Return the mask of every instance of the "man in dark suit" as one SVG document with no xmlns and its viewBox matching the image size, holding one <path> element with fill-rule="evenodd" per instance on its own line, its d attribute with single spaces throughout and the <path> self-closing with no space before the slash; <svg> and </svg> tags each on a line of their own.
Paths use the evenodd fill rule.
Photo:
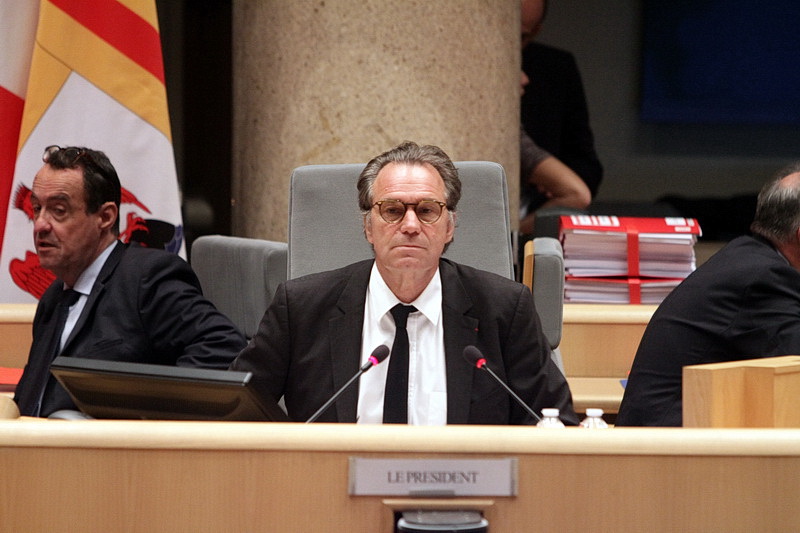
<svg viewBox="0 0 800 533">
<path fill-rule="evenodd" d="M 47 416 L 58 410 L 76 408 L 69 396 L 50 374 L 49 366 L 56 355 L 171 365 L 227 368 L 246 340 L 232 323 L 203 298 L 198 280 L 187 263 L 174 254 L 118 241 L 121 188 L 117 173 L 104 153 L 86 148 L 50 146 L 44 151 L 44 164 L 34 178 L 31 200 L 34 225 L 34 242 L 41 265 L 58 277 L 42 296 L 33 322 L 33 340 L 28 361 L 16 391 L 15 399 L 22 415 Z"/>
<path fill-rule="evenodd" d="M 358 194 L 366 238 L 373 246 L 375 259 L 288 281 L 280 286 L 253 339 L 233 364 L 232 369 L 252 371 L 261 390 L 277 400 L 283 396 L 291 419 L 305 421 L 366 362 L 373 349 L 379 345 L 394 346 L 389 359 L 361 377 L 361 381 L 319 417 L 319 421 L 377 423 L 391 421 L 424 425 L 457 424 L 522 424 L 535 422 L 489 375 L 462 359 L 463 348 L 474 344 L 482 353 L 488 363 L 535 412 L 547 407 L 558 407 L 566 423 L 577 423 L 567 382 L 552 360 L 528 289 L 519 283 L 440 258 L 454 234 L 461 184 L 455 167 L 446 154 L 436 147 L 405 143 L 369 161 L 358 180 Z M 399 374 L 392 369 L 401 352 L 395 348 L 399 332 L 395 311 L 404 306 L 409 311 L 407 323 L 408 360 Z M 405 414 L 397 421 L 386 414 L 399 401 Z M 396 383 L 406 383 L 399 400 L 386 391 Z"/>
<path fill-rule="evenodd" d="M 529 80 L 521 101 L 521 118 L 524 129 L 537 145 L 548 152 L 575 172 L 587 185 L 593 198 L 597 194 L 603 175 L 603 169 L 594 147 L 594 137 L 589 124 L 589 113 L 581 77 L 575 59 L 570 52 L 532 41 L 541 29 L 547 10 L 547 2 L 542 0 L 521 0 L 522 42 L 522 68 Z M 535 209 L 547 200 L 544 195 L 533 201 L 530 208 Z"/>
<path fill-rule="evenodd" d="M 752 236 L 741 236 L 732 241 L 689 276 L 662 302 L 647 326 L 634 360 L 616 422 L 617 426 L 682 426 L 682 370 L 684 366 L 800 353 L 800 164 L 795 164 L 780 172 L 759 194 L 755 217 L 751 227 Z"/>
</svg>

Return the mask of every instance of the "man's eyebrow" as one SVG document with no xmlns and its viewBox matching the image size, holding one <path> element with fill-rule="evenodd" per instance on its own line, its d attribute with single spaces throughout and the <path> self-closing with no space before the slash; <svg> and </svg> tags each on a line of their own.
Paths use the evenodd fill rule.
<svg viewBox="0 0 800 533">
<path fill-rule="evenodd" d="M 59 193 L 51 196 L 46 199 L 46 202 L 61 201 L 69 201 L 71 197 L 65 193 Z M 31 193 L 31 201 L 35 200 L 41 203 L 41 199 L 34 193 Z"/>
<path fill-rule="evenodd" d="M 441 201 L 431 197 L 427 197 L 421 198 L 415 202 L 404 202 L 397 198 L 387 197 L 380 200 L 378 201 L 395 201 L 403 203 L 415 203 L 427 201 L 437 202 Z"/>
</svg>

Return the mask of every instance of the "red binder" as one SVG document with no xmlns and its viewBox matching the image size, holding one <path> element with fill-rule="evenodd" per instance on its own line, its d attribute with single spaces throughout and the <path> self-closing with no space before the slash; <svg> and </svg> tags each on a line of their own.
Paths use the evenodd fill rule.
<svg viewBox="0 0 800 533">
<path fill-rule="evenodd" d="M 561 216 L 560 239 L 563 247 L 566 277 L 565 300 L 573 302 L 653 303 L 660 303 L 669 291 L 694 270 L 696 265 L 694 247 L 701 230 L 696 219 L 677 217 L 649 218 L 583 215 Z"/>
<path fill-rule="evenodd" d="M 0 392 L 14 392 L 23 372 L 23 369 L 19 368 L 0 367 Z"/>
</svg>

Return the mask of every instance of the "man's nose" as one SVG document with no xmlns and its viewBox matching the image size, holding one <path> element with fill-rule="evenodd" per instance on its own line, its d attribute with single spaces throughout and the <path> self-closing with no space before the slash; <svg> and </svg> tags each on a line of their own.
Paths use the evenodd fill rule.
<svg viewBox="0 0 800 533">
<path fill-rule="evenodd" d="M 418 232 L 420 229 L 421 223 L 415 211 L 416 205 L 406 205 L 406 210 L 404 216 L 400 222 L 401 230 L 405 232 Z"/>
<path fill-rule="evenodd" d="M 51 228 L 51 223 L 49 218 L 45 213 L 39 212 L 34 218 L 33 230 L 35 234 L 42 232 L 47 231 Z"/>
</svg>

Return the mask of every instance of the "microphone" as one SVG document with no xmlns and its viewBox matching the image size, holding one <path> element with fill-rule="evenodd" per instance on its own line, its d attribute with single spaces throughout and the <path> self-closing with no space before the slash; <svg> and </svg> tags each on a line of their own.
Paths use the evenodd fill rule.
<svg viewBox="0 0 800 533">
<path fill-rule="evenodd" d="M 389 356 L 390 350 L 386 345 L 380 345 L 373 350 L 366 363 L 362 365 L 357 373 L 351 378 L 324 404 L 305 422 L 312 423 L 332 405 L 341 395 L 347 389 L 363 374 L 370 369 L 383 361 Z"/>
<path fill-rule="evenodd" d="M 509 386 L 486 365 L 487 361 L 483 356 L 479 349 L 471 344 L 464 349 L 462 354 L 467 362 L 479 369 L 486 370 L 511 396 L 518 404 L 524 408 L 526 412 L 532 416 L 538 422 L 542 418 L 536 414 Z"/>
</svg>

